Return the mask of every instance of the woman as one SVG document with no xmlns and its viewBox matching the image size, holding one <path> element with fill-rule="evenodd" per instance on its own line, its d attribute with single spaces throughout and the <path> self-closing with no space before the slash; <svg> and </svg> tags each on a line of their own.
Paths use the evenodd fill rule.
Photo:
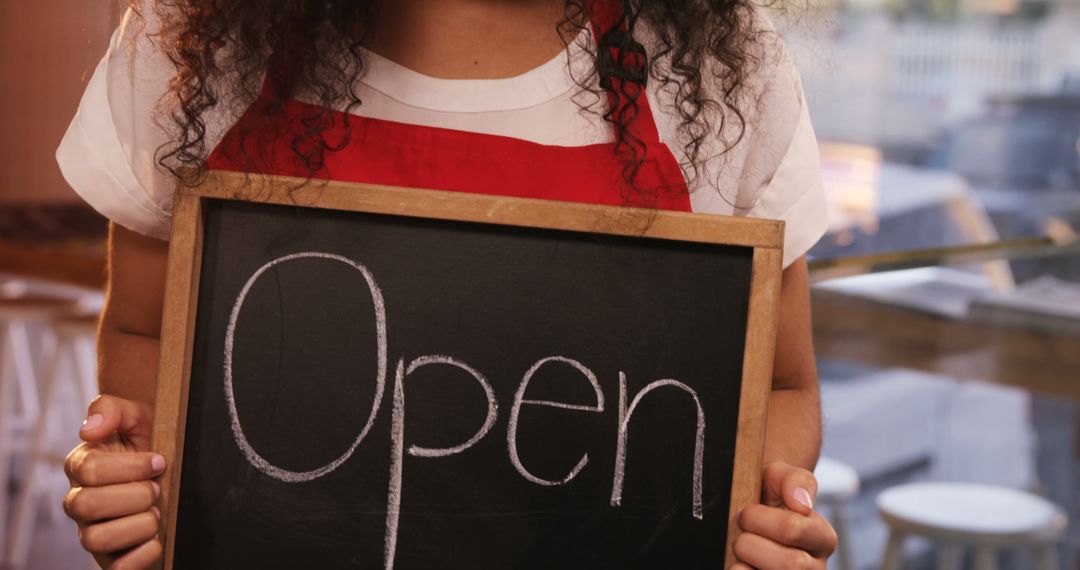
<svg viewBox="0 0 1080 570">
<path fill-rule="evenodd" d="M 164 0 L 153 5 L 134 3 L 93 77 L 57 156 L 66 178 L 80 195 L 111 219 L 108 296 L 99 336 L 101 396 L 92 403 L 80 435 L 85 441 L 66 460 L 72 487 L 63 504 L 79 525 L 81 542 L 106 569 L 147 568 L 160 558 L 154 477 L 166 468 L 161 457 L 148 452 L 172 189 L 177 181 L 193 182 L 209 167 L 296 176 L 774 218 L 787 222 L 779 327 L 767 434 L 762 503 L 738 514 L 737 569 L 822 568 L 836 545 L 835 533 L 812 506 L 816 483 L 811 473 L 821 443 L 818 392 L 810 332 L 806 251 L 825 230 L 816 146 L 795 70 L 764 16 L 746 0 L 514 0 Z"/>
</svg>

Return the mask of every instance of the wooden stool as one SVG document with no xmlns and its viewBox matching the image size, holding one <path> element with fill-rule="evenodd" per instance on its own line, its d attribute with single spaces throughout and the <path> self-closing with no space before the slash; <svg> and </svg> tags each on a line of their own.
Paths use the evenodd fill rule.
<svg viewBox="0 0 1080 570">
<path fill-rule="evenodd" d="M 960 483 L 914 483 L 888 489 L 878 496 L 877 505 L 880 514 L 890 528 L 890 537 L 883 557 L 882 570 L 897 570 L 901 567 L 904 539 L 909 535 L 923 536 L 939 544 L 938 567 L 943 570 L 960 568 L 964 547 L 973 548 L 975 553 L 974 566 L 975 570 L 996 570 L 998 551 L 1010 548 L 1030 548 L 1036 551 L 1036 570 L 1061 570 L 1056 548 L 1066 526 L 1067 518 L 1062 509 L 1042 498 L 1026 492 L 994 486 Z"/>
<path fill-rule="evenodd" d="M 816 505 L 819 509 L 826 506 L 829 510 L 829 518 L 837 534 L 838 540 L 837 562 L 840 570 L 854 570 L 855 566 L 850 543 L 851 536 L 847 507 L 848 502 L 859 492 L 860 480 L 857 472 L 851 467 L 838 461 L 823 457 L 818 461 L 814 474 L 818 482 L 818 490 L 816 498 Z"/>
<path fill-rule="evenodd" d="M 66 450 L 72 444 L 67 438 L 76 434 L 82 415 L 71 415 L 72 410 L 62 408 L 57 398 L 61 382 L 69 381 L 68 387 L 79 405 L 89 402 L 97 392 L 96 365 L 96 333 L 98 316 L 94 314 L 55 316 L 52 324 L 56 339 L 53 350 L 49 354 L 41 381 L 43 407 L 32 432 L 23 473 L 22 484 L 14 508 L 9 543 L 4 562 L 11 568 L 22 568 L 26 565 L 41 499 L 46 498 L 48 506 L 59 507 L 61 497 L 49 493 L 49 479 L 59 477 L 66 486 L 63 469 Z M 63 443 L 63 450 L 57 450 L 57 443 Z"/>
<path fill-rule="evenodd" d="M 47 326 L 53 315 L 66 309 L 74 301 L 66 298 L 24 295 L 12 297 L 0 296 L 0 552 L 4 551 L 8 510 L 7 503 L 12 481 L 11 470 L 14 457 L 26 450 L 29 437 L 28 433 L 37 422 L 40 410 L 37 365 L 31 345 L 31 325 L 40 325 L 42 329 L 42 349 L 48 351 L 53 341 Z"/>
</svg>

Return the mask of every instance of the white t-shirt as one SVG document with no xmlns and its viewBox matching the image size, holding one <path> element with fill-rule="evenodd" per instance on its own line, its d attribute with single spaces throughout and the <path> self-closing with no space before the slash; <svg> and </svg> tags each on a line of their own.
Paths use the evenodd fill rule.
<svg viewBox="0 0 1080 570">
<path fill-rule="evenodd" d="M 92 77 L 56 156 L 62 173 L 77 193 L 106 217 L 127 228 L 159 239 L 168 239 L 174 183 L 169 173 L 158 166 L 154 153 L 171 139 L 153 118 L 175 69 L 152 39 L 157 26 L 152 8 L 146 7 L 142 23 L 129 10 Z M 786 222 L 784 267 L 802 255 L 824 234 L 827 224 L 818 150 L 796 69 L 776 34 L 768 34 L 761 46 L 761 64 L 747 76 L 741 111 L 745 118 L 745 133 L 726 153 L 720 136 L 712 135 L 701 148 L 699 174 L 691 183 L 690 205 L 695 212 L 780 219 Z M 593 37 L 586 30 L 562 53 L 541 66 L 509 79 L 449 80 L 423 75 L 370 52 L 366 53 L 368 68 L 357 89 L 363 103 L 353 112 L 378 119 L 512 137 L 542 144 L 572 147 L 613 141 L 612 127 L 601 120 L 602 102 L 573 81 L 593 72 L 588 49 Z M 680 163 L 686 164 L 672 92 L 653 79 L 646 91 L 659 134 Z M 243 105 L 211 110 L 207 120 L 207 149 L 212 149 L 231 127 Z M 772 30 L 767 18 L 757 11 L 759 27 Z M 651 32 L 642 25 L 642 43 L 649 47 Z M 727 140 L 735 137 L 734 121 L 728 121 Z"/>
</svg>

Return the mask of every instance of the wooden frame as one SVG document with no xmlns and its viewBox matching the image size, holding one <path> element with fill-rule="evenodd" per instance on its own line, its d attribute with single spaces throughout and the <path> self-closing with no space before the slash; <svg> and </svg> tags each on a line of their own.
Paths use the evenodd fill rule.
<svg viewBox="0 0 1080 570">
<path fill-rule="evenodd" d="M 152 449 L 166 458 L 167 469 L 158 480 L 162 490 L 158 503 L 161 513 L 160 531 L 165 549 L 165 568 L 172 569 L 173 545 L 169 539 L 175 531 L 188 393 L 201 262 L 204 199 L 238 200 L 448 220 L 600 233 L 748 247 L 753 248 L 752 267 L 734 468 L 725 567 L 733 563 L 732 543 L 739 532 L 733 518 L 742 507 L 759 502 L 766 420 L 770 393 L 781 277 L 784 226 L 782 221 L 642 209 L 339 182 L 305 184 L 300 179 L 214 171 L 200 186 L 179 189 L 175 197 L 169 254 L 152 441 Z"/>
</svg>

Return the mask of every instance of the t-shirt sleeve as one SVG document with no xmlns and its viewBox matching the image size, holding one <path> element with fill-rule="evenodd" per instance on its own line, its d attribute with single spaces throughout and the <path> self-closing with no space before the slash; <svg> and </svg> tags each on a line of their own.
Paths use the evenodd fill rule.
<svg viewBox="0 0 1080 570">
<path fill-rule="evenodd" d="M 168 239 L 174 183 L 171 176 L 158 165 L 154 154 L 169 139 L 154 119 L 154 113 L 174 68 L 152 39 L 156 21 L 149 6 L 141 11 L 144 17 L 137 17 L 130 9 L 113 35 L 107 51 L 92 75 L 73 119 L 57 151 L 56 157 L 63 176 L 77 194 L 103 215 L 118 224 L 139 233 L 160 239 Z"/>
<path fill-rule="evenodd" d="M 756 7 L 754 25 L 759 33 L 747 65 L 743 92 L 738 99 L 741 120 L 713 118 L 713 123 L 722 125 L 722 140 L 706 139 L 697 184 L 690 195 L 694 211 L 780 220 L 785 222 L 783 265 L 787 267 L 804 254 L 820 239 L 827 229 L 827 211 L 822 182 L 819 151 L 794 59 L 763 9 Z M 716 94 L 722 91 L 723 85 L 710 85 Z"/>
<path fill-rule="evenodd" d="M 817 142 L 803 97 L 796 77 L 797 96 L 800 102 L 799 116 L 788 146 L 775 170 L 768 179 L 753 206 L 747 210 L 745 215 L 785 221 L 783 264 L 785 268 L 807 252 L 826 232 L 828 225 L 826 201 L 822 183 L 820 156 Z"/>
<path fill-rule="evenodd" d="M 785 221 L 783 264 L 785 268 L 807 252 L 824 234 L 828 226 L 826 200 L 822 183 L 820 153 L 794 57 L 765 13 L 758 8 L 758 23 L 764 31 L 761 62 L 752 112 L 753 125 L 749 133 L 748 147 L 739 187 L 739 196 L 743 200 L 735 213 L 749 216 Z"/>
</svg>

